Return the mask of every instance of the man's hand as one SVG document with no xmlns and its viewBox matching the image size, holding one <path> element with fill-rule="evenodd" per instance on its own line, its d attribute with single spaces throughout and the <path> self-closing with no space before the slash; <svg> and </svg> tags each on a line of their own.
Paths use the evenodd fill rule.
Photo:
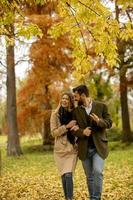
<svg viewBox="0 0 133 200">
<path fill-rule="evenodd" d="M 89 115 L 95 122 L 96 120 L 96 123 L 98 123 L 100 119 L 99 118 L 96 114 L 93 113 Z"/>
<path fill-rule="evenodd" d="M 88 136 L 92 135 L 91 134 L 91 130 L 90 127 L 88 127 L 83 130 L 83 135 Z"/>
</svg>

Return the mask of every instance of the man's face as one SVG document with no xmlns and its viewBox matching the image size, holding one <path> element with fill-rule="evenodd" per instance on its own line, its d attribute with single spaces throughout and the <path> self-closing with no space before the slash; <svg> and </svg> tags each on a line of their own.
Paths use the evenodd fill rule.
<svg viewBox="0 0 133 200">
<path fill-rule="evenodd" d="M 74 101 L 78 103 L 78 105 L 83 105 L 82 97 L 76 90 L 74 93 Z"/>
</svg>

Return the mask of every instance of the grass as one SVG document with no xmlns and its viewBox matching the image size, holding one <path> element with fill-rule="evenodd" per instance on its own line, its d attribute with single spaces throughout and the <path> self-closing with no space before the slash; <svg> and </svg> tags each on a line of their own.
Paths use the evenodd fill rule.
<svg viewBox="0 0 133 200">
<path fill-rule="evenodd" d="M 26 137 L 22 139 L 22 148 L 24 154 L 20 157 L 14 158 L 6 156 L 6 151 L 5 147 L 6 143 L 6 138 L 1 136 L 0 140 L 0 144 L 2 152 L 2 176 L 0 182 L 0 200 L 64 200 L 60 178 L 53 157 L 53 151 L 43 151 L 43 148 L 41 146 L 42 142 L 40 138 L 30 138 Z M 133 145 L 126 145 L 119 142 L 110 142 L 110 154 L 105 163 L 104 178 L 103 200 L 133 200 Z M 84 173 L 80 162 L 79 160 L 74 176 L 74 200 L 88 200 L 88 195 Z"/>
</svg>

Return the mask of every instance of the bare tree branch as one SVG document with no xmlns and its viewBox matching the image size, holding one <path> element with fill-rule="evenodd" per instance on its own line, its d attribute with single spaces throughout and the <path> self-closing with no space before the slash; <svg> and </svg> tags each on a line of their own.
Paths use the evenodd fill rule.
<svg viewBox="0 0 133 200">
<path fill-rule="evenodd" d="M 126 12 L 126 13 L 128 17 L 130 22 L 132 23 L 132 19 L 127 9 Z"/>
<path fill-rule="evenodd" d="M 23 60 L 25 59 L 21 60 L 20 60 L 15 63 L 15 66 L 21 63 L 22 62 L 30 62 L 30 58 L 29 60 Z"/>
<path fill-rule="evenodd" d="M 0 64 L 5 68 L 7 67 L 0 61 Z"/>
<path fill-rule="evenodd" d="M 6 75 L 6 72 L 5 71 L 1 71 L 0 69 L 0 74 L 2 74 Z"/>
</svg>

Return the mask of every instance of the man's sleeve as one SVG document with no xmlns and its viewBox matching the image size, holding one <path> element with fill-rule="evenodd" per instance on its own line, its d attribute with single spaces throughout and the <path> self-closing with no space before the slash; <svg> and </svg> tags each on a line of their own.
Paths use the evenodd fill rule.
<svg viewBox="0 0 133 200">
<path fill-rule="evenodd" d="M 80 138 L 84 138 L 85 136 L 83 134 L 83 130 L 85 130 L 79 127 L 80 128 L 76 131 L 71 131 L 71 133 L 75 136 L 79 137 Z M 76 120 L 77 123 L 76 113 L 74 111 L 73 114 L 73 120 Z M 77 125 L 79 125 L 78 122 Z"/>
<path fill-rule="evenodd" d="M 100 127 L 105 128 L 109 128 L 107 129 L 111 128 L 112 124 L 112 121 L 109 112 L 108 114 L 108 109 L 106 105 L 104 103 L 103 105 L 103 109 L 102 118 L 100 118 L 98 124 L 96 124 Z"/>
</svg>

